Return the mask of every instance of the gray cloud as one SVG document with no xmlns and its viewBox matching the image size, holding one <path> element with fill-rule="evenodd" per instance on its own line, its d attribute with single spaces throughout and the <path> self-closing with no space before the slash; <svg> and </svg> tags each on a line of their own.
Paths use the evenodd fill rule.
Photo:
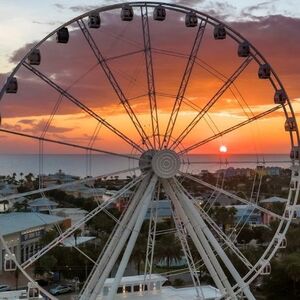
<svg viewBox="0 0 300 300">
<path fill-rule="evenodd" d="M 176 4 L 190 7 L 195 7 L 199 5 L 200 4 L 204 3 L 207 0 L 176 0 L 175 2 Z"/>
<path fill-rule="evenodd" d="M 74 12 L 84 13 L 98 8 L 100 7 L 96 5 L 81 5 L 77 6 L 72 6 L 68 8 Z M 113 2 L 111 1 L 107 1 L 106 3 L 108 4 L 109 2 Z"/>
<path fill-rule="evenodd" d="M 65 6 L 59 3 L 54 3 L 56 4 L 53 4 L 56 8 L 61 9 L 65 9 Z"/>
</svg>

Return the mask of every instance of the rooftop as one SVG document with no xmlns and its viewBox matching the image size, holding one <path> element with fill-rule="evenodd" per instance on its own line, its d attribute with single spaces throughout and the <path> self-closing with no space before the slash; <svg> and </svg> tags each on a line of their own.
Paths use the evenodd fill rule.
<svg viewBox="0 0 300 300">
<path fill-rule="evenodd" d="M 75 240 L 74 236 L 71 236 L 67 238 L 61 243 L 66 247 L 72 247 L 80 245 L 95 239 L 96 237 L 83 236 L 79 236 L 78 235 L 77 240 L 75 244 Z"/>
<path fill-rule="evenodd" d="M 10 213 L 0 214 L 0 231 L 2 235 L 7 235 L 19 232 L 33 228 L 48 225 L 54 224 L 62 221 L 65 219 L 60 217 L 56 216 L 38 213 L 28 212 L 14 212 Z"/>
<path fill-rule="evenodd" d="M 18 291 L 13 291 L 1 292 L 0 295 L 0 300 L 17 300 L 22 299 L 24 300 L 28 299 L 27 296 L 27 291 L 25 290 L 16 290 Z M 34 298 L 37 299 L 43 299 L 42 295 L 41 297 L 40 295 L 39 298 Z"/>
<path fill-rule="evenodd" d="M 275 196 L 268 198 L 260 201 L 260 203 L 284 203 L 288 200 L 287 199 Z"/>
<path fill-rule="evenodd" d="M 171 300 L 169 299 L 176 300 L 197 300 L 195 288 L 190 287 L 188 288 L 183 288 L 163 287 L 160 291 L 142 292 L 136 292 L 130 293 L 130 298 L 128 293 L 122 293 L 118 294 L 115 298 L 117 300 L 124 299 L 128 299 L 132 300 L 136 299 L 151 300 Z M 221 296 L 220 292 L 215 288 L 209 285 L 201 286 L 201 287 L 205 300 L 215 300 L 220 298 Z M 105 300 L 107 297 L 104 296 L 103 298 L 98 297 L 97 300 Z"/>
<path fill-rule="evenodd" d="M 34 200 L 29 203 L 29 206 L 33 206 L 37 207 L 42 206 L 58 206 L 58 204 L 56 202 L 52 201 L 45 197 L 40 197 L 42 198 L 38 198 Z"/>
</svg>

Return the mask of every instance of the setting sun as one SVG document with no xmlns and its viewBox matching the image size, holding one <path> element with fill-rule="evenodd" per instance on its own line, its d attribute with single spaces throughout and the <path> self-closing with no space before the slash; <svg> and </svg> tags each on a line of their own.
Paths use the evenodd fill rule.
<svg viewBox="0 0 300 300">
<path fill-rule="evenodd" d="M 221 145 L 219 149 L 220 152 L 222 153 L 226 153 L 228 149 L 227 148 L 225 145 Z"/>
</svg>

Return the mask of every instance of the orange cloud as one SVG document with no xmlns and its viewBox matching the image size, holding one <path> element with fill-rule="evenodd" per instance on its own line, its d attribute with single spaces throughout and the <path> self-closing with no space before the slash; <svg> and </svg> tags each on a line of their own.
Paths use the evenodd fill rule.
<svg viewBox="0 0 300 300">
<path fill-rule="evenodd" d="M 38 69 L 112 124 L 116 128 L 137 142 L 141 142 L 131 121 L 124 109 L 79 29 L 74 25 L 70 31 L 70 41 L 67 45 L 58 44 L 51 38 L 40 47 L 42 55 L 42 63 Z M 60 140 L 68 140 L 85 145 L 89 144 L 97 122 L 72 103 L 60 95 L 24 67 L 18 72 L 19 90 L 16 95 L 5 95 L 0 105 L 0 109 L 4 127 L 40 135 L 56 104 L 60 102 L 50 126 L 47 135 Z M 151 135 L 145 61 L 143 50 L 143 39 L 140 18 L 136 16 L 133 22 L 124 25 L 115 14 L 104 13 L 102 29 L 91 32 L 116 79 L 138 117 L 147 134 Z M 167 22 L 150 22 L 157 103 L 161 125 L 161 133 L 164 133 L 186 64 L 186 58 L 189 54 L 197 28 L 187 29 L 177 13 L 169 13 Z M 196 115 L 196 109 L 200 110 L 225 82 L 216 77 L 216 69 L 225 81 L 244 60 L 237 56 L 237 44 L 228 38 L 224 41 L 215 41 L 212 37 L 212 28 L 208 27 L 205 33 L 178 118 L 174 133 L 175 138 Z M 300 25 L 300 20 L 279 16 L 271 16 L 255 21 L 242 22 L 229 24 L 240 32 L 264 54 L 278 73 L 292 98 L 299 97 L 298 83 L 300 79 L 299 72 L 300 34 L 297 29 Z M 199 123 L 184 142 L 184 147 L 210 136 L 242 121 L 253 113 L 257 114 L 273 105 L 274 90 L 268 81 L 259 80 L 257 76 L 257 64 L 252 62 L 237 80 L 233 86 L 225 92 L 211 109 L 207 117 Z M 258 131 L 252 124 L 223 138 L 231 144 L 229 148 L 236 152 L 254 152 L 261 147 L 262 151 L 276 152 L 287 151 L 289 143 L 283 130 L 284 118 L 279 111 L 261 121 L 264 127 Z M 131 147 L 106 129 L 102 127 L 95 144 L 99 147 L 126 152 L 131 152 Z M 12 62 L 18 62 L 32 45 L 26 45 L 12 56 Z M 199 151 L 213 152 L 217 147 L 212 143 Z M 266 141 L 265 135 L 275 137 Z M 118 57 L 126 53 L 131 55 Z M 55 151 L 55 146 L 51 147 L 51 151 Z"/>
</svg>

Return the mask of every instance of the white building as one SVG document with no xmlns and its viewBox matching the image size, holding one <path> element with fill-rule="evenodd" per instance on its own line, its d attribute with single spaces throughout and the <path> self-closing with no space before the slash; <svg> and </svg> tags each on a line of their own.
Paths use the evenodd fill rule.
<svg viewBox="0 0 300 300">
<path fill-rule="evenodd" d="M 88 186 L 84 184 L 81 184 L 77 185 L 73 185 L 66 187 L 62 189 L 66 194 L 71 195 L 75 197 L 79 197 L 87 199 L 88 198 L 98 197 L 101 202 L 103 196 L 106 191 L 106 189 L 104 188 L 95 188 Z"/>
<path fill-rule="evenodd" d="M 62 223 L 65 219 L 60 217 L 44 214 L 28 212 L 14 212 L 10 213 L 0 214 L 0 231 L 4 238 L 11 252 L 15 254 L 18 261 L 23 262 L 29 258 L 40 249 L 40 239 L 46 231 L 52 228 L 57 223 Z M 0 271 L 1 273 L 4 263 L 5 249 L 0 242 Z"/>
<path fill-rule="evenodd" d="M 121 281 L 117 291 L 117 295 L 114 299 L 128 299 L 132 300 L 136 299 L 151 300 L 192 300 L 196 299 L 196 292 L 195 288 L 191 287 L 185 288 L 176 288 L 168 286 L 164 287 L 163 288 L 163 284 L 167 281 L 167 278 L 157 274 L 152 274 L 151 279 L 147 278 L 146 279 L 145 291 L 143 291 L 144 275 L 133 276 L 123 277 Z M 221 295 L 219 290 L 209 285 L 204 285 L 206 286 L 201 286 L 204 298 L 203 300 L 214 300 L 219 299 Z M 101 294 L 97 298 L 97 300 L 106 300 L 109 290 L 113 284 L 115 279 L 113 278 L 108 278 L 105 282 L 103 290 Z"/>
<path fill-rule="evenodd" d="M 43 183 L 45 187 L 51 186 L 53 185 L 67 183 L 72 182 L 76 180 L 79 180 L 80 178 L 81 177 L 77 176 L 66 174 L 60 170 L 55 174 L 43 175 Z"/>
</svg>

